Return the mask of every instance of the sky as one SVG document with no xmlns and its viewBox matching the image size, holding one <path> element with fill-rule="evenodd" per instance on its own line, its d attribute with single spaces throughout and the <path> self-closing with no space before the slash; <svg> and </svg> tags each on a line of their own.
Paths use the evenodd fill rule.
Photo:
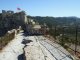
<svg viewBox="0 0 80 60">
<path fill-rule="evenodd" d="M 0 13 L 2 9 L 3 10 L 12 10 L 16 12 L 18 11 L 17 8 L 21 8 L 19 9 L 26 11 L 27 16 L 28 15 L 35 16 L 47 16 L 60 17 L 64 17 L 73 16 L 80 17 L 80 0 L 0 0 Z"/>
</svg>

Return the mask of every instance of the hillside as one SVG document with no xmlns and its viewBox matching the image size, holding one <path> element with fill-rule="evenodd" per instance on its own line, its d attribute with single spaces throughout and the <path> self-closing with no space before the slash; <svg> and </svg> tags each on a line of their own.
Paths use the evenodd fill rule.
<svg viewBox="0 0 80 60">
<path fill-rule="evenodd" d="M 46 16 L 48 17 L 35 16 L 28 16 L 28 18 L 32 18 L 33 19 L 41 24 L 44 24 L 45 23 L 50 27 L 57 25 L 58 27 L 58 25 L 61 26 L 65 25 L 69 26 L 70 25 L 74 26 L 75 22 L 77 21 L 78 24 L 80 22 L 80 18 L 74 17 L 50 17 Z"/>
</svg>

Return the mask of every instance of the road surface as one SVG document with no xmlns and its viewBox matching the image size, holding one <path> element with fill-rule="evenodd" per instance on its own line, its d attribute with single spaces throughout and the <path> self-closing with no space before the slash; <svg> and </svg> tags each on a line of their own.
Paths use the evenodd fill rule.
<svg viewBox="0 0 80 60">
<path fill-rule="evenodd" d="M 0 52 L 0 60 L 73 60 L 73 56 L 69 53 L 62 47 L 58 44 L 54 42 L 51 41 L 43 36 L 24 36 L 23 33 L 18 34 L 5 48 Z"/>
</svg>

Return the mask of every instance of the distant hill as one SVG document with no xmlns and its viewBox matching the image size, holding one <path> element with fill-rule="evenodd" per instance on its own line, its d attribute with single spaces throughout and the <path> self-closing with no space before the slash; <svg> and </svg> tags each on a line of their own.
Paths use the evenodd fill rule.
<svg viewBox="0 0 80 60">
<path fill-rule="evenodd" d="M 49 27 L 56 26 L 54 25 L 61 26 L 65 25 L 68 26 L 74 26 L 76 21 L 77 21 L 78 25 L 80 21 L 80 18 L 74 17 L 50 17 L 46 16 L 48 17 L 35 16 L 28 16 L 28 18 L 32 18 L 33 19 L 41 24 L 42 24 L 46 23 Z"/>
</svg>

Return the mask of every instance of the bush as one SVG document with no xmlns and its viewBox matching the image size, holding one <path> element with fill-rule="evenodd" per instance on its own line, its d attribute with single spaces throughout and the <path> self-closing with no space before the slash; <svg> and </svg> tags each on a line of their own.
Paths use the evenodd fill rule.
<svg viewBox="0 0 80 60">
<path fill-rule="evenodd" d="M 0 50 L 8 44 L 15 36 L 15 32 L 10 33 L 12 34 L 7 33 L 5 36 L 1 37 L 0 38 Z"/>
</svg>

